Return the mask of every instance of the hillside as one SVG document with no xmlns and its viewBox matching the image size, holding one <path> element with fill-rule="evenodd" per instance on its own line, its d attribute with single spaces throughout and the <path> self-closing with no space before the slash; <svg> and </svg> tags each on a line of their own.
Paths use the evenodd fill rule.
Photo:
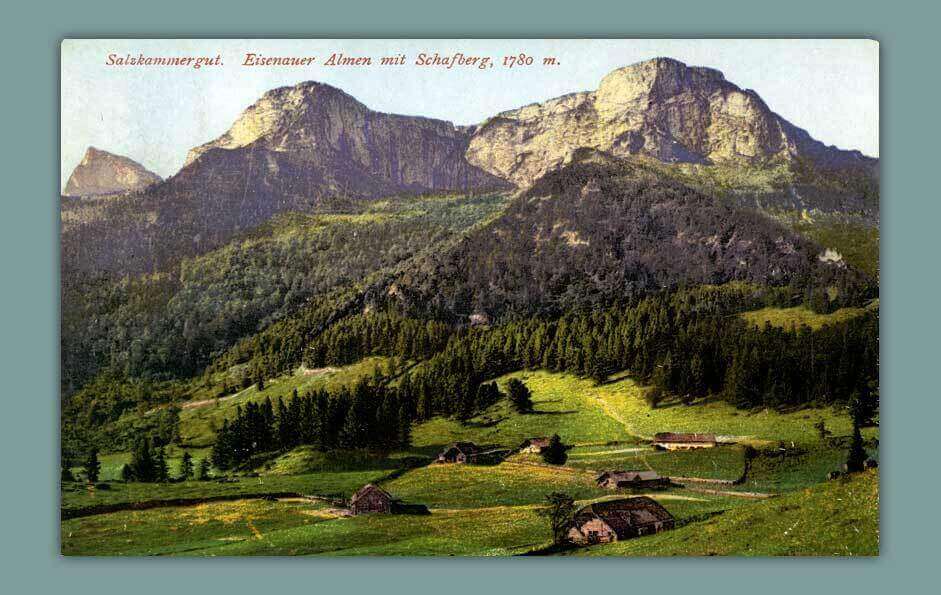
<svg viewBox="0 0 941 595">
<path fill-rule="evenodd" d="M 67 392 L 79 387 L 105 367 L 133 377 L 185 377 L 199 372 L 211 359 L 241 338 L 253 334 L 311 304 L 326 307 L 340 302 L 370 277 L 386 273 L 499 212 L 506 200 L 498 194 L 472 197 L 458 196 L 368 201 L 333 214 L 282 214 L 210 252 L 183 261 L 180 266 L 157 274 L 111 280 L 75 275 L 64 281 L 62 296 L 62 383 Z"/>
<path fill-rule="evenodd" d="M 595 305 L 666 288 L 745 281 L 766 285 L 838 287 L 844 299 L 865 290 L 869 283 L 866 276 L 840 262 L 827 262 L 823 249 L 761 215 L 724 203 L 641 165 L 625 163 L 591 151 L 581 151 L 565 166 L 544 176 L 513 201 L 502 216 L 474 232 L 449 251 L 424 260 L 395 280 L 388 290 L 388 300 L 410 311 L 465 320 L 472 314 L 483 314 L 494 319 L 507 314 L 542 312 L 557 313 L 573 308 Z"/>
<path fill-rule="evenodd" d="M 814 555 L 847 556 L 879 556 L 879 475 L 874 470 L 849 477 L 826 483 L 764 502 L 733 508 L 702 522 L 690 524 L 672 531 L 638 539 L 587 548 L 576 552 L 580 555 L 609 556 L 803 556 Z"/>
</svg>

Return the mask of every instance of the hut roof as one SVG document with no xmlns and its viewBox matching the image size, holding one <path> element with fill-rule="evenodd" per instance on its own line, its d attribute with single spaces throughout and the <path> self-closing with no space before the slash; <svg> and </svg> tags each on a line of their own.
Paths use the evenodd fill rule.
<svg viewBox="0 0 941 595">
<path fill-rule="evenodd" d="M 654 439 L 655 442 L 668 442 L 681 443 L 704 442 L 716 442 L 716 438 L 715 434 L 699 433 L 681 433 L 665 432 L 655 434 Z"/>
<path fill-rule="evenodd" d="M 619 536 L 628 533 L 631 528 L 655 522 L 672 520 L 673 516 L 661 505 L 649 497 L 635 497 L 597 502 L 588 505 L 578 511 L 574 517 L 574 524 L 580 525 L 595 518 L 599 518 L 612 528 Z"/>
<path fill-rule="evenodd" d="M 607 471 L 602 473 L 597 476 L 597 481 L 602 481 L 611 478 L 617 481 L 647 481 L 659 479 L 660 477 L 657 472 L 646 470 L 628 470 L 626 471 Z"/>
<path fill-rule="evenodd" d="M 378 493 L 383 497 L 391 501 L 395 500 L 390 494 L 381 488 L 375 485 L 370 483 L 359 489 L 351 498 L 351 503 L 352 503 L 372 492 Z"/>
</svg>

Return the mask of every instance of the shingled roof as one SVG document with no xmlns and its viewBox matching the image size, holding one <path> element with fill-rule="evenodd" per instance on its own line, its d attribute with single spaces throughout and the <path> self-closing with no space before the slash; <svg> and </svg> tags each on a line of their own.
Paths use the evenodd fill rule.
<svg viewBox="0 0 941 595">
<path fill-rule="evenodd" d="M 606 471 L 600 474 L 596 478 L 597 481 L 602 481 L 606 479 L 611 478 L 617 481 L 625 481 L 629 482 L 636 481 L 649 481 L 661 478 L 656 471 L 641 471 L 629 470 L 627 471 Z"/>
<path fill-rule="evenodd" d="M 612 528 L 619 537 L 625 536 L 638 527 L 661 521 L 672 521 L 673 517 L 665 508 L 650 497 L 637 497 L 597 502 L 591 504 L 579 510 L 575 515 L 573 521 L 577 525 L 587 522 L 595 518 L 599 518 Z"/>
<path fill-rule="evenodd" d="M 697 442 L 716 442 L 716 438 L 715 434 L 696 433 L 679 433 L 666 432 L 654 434 L 654 442 L 692 443 Z"/>
</svg>

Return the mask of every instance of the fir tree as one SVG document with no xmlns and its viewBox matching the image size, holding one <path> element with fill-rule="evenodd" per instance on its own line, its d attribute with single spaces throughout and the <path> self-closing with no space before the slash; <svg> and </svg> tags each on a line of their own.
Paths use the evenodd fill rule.
<svg viewBox="0 0 941 595">
<path fill-rule="evenodd" d="M 196 479 L 200 481 L 205 481 L 209 479 L 210 473 L 210 464 L 209 459 L 205 457 L 201 459 L 197 468 Z"/>
<path fill-rule="evenodd" d="M 149 438 L 144 437 L 138 441 L 133 452 L 130 467 L 131 474 L 136 481 L 143 482 L 154 482 L 156 477 L 155 464 L 150 446 Z"/>
<path fill-rule="evenodd" d="M 86 477 L 90 483 L 94 483 L 98 481 L 100 475 L 101 465 L 98 457 L 98 453 L 97 449 L 93 447 L 89 451 L 83 465 L 83 470 Z"/>
<path fill-rule="evenodd" d="M 188 451 L 184 451 L 180 463 L 179 474 L 179 478 L 181 481 L 185 481 L 193 477 L 194 467 L 192 457 Z"/>
<path fill-rule="evenodd" d="M 154 465 L 155 473 L 154 480 L 158 482 L 165 482 L 169 480 L 169 470 L 165 455 L 165 451 L 163 447 L 157 448 Z"/>
<path fill-rule="evenodd" d="M 847 459 L 846 466 L 847 473 L 863 471 L 865 462 L 867 456 L 858 422 L 854 420 L 853 429 L 853 434 Z"/>
</svg>

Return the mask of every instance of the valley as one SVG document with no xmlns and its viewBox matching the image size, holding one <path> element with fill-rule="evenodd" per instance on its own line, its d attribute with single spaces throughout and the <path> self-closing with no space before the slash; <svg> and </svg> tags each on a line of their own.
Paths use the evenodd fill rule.
<svg viewBox="0 0 941 595">
<path fill-rule="evenodd" d="M 657 57 L 611 71 L 596 88 L 509 110 L 474 125 L 374 111 L 340 89 L 313 80 L 271 89 L 247 107 L 224 134 L 189 149 L 183 169 L 164 180 L 131 159 L 89 148 L 61 200 L 61 538 L 63 554 L 80 556 L 379 555 L 862 555 L 879 555 L 879 160 L 823 144 L 713 69 Z"/>
</svg>

